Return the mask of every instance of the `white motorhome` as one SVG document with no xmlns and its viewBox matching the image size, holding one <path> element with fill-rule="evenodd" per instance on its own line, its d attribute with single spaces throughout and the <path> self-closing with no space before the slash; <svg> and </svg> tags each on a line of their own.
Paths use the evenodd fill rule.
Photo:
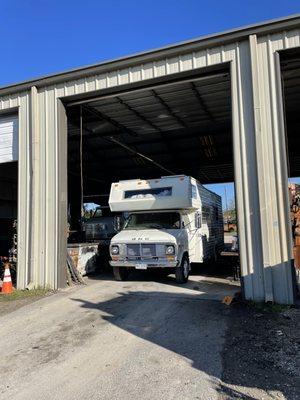
<svg viewBox="0 0 300 400">
<path fill-rule="evenodd" d="M 183 283 L 188 280 L 190 269 L 190 263 L 201 263 L 210 259 L 215 259 L 222 248 L 224 242 L 223 233 L 223 223 L 221 197 L 205 188 L 195 179 L 181 174 L 180 176 L 166 176 L 158 179 L 144 180 L 139 179 L 120 181 L 111 185 L 109 205 L 112 212 L 128 212 L 128 217 L 122 230 L 112 238 L 110 246 L 111 264 L 116 280 L 126 280 L 130 268 L 140 269 L 157 268 L 162 268 L 170 273 L 175 272 L 177 282 Z"/>
</svg>

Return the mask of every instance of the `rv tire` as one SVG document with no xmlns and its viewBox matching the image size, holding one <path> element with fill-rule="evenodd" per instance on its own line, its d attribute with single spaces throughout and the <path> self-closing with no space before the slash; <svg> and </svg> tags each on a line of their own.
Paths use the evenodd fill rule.
<svg viewBox="0 0 300 400">
<path fill-rule="evenodd" d="M 128 277 L 128 269 L 124 267 L 113 267 L 113 272 L 115 280 L 119 281 L 123 281 L 127 279 Z"/>
<path fill-rule="evenodd" d="M 184 255 L 181 262 L 180 266 L 179 266 L 175 268 L 175 272 L 176 282 L 179 283 L 186 283 L 188 280 L 188 278 L 190 270 L 190 265 L 189 260 L 187 255 Z"/>
</svg>

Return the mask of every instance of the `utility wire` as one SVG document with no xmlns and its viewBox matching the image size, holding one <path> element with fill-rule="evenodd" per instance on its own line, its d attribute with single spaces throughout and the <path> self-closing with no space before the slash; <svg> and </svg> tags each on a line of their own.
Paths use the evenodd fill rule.
<svg viewBox="0 0 300 400">
<path fill-rule="evenodd" d="M 111 136 L 109 137 L 105 137 L 105 140 L 111 141 L 111 142 L 115 143 L 124 148 L 130 152 L 141 157 L 142 158 L 155 165 L 159 168 L 167 172 L 172 175 L 176 175 L 174 174 L 176 173 L 166 168 L 160 164 L 144 154 L 139 152 L 134 149 Z"/>
</svg>

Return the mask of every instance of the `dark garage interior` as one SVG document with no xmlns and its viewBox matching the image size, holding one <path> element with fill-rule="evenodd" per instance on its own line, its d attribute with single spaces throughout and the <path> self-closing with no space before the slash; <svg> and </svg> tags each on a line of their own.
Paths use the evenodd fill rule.
<svg viewBox="0 0 300 400">
<path fill-rule="evenodd" d="M 0 245 L 0 255 L 8 257 L 9 253 L 9 249 L 11 249 L 12 245 L 13 235 L 14 227 L 13 229 L 14 221 L 17 217 L 17 201 L 18 179 L 18 162 L 8 162 L 0 165 L 0 222 L 1 226 Z"/>
<path fill-rule="evenodd" d="M 102 215 L 109 213 L 107 201 L 111 183 L 121 180 L 134 179 L 147 179 L 170 175 L 191 175 L 203 184 L 225 183 L 234 181 L 234 172 L 231 118 L 231 88 L 230 73 L 228 69 L 211 71 L 205 75 L 165 84 L 153 85 L 149 87 L 87 100 L 83 104 L 67 105 L 68 125 L 68 160 L 69 220 L 71 232 L 77 232 L 81 230 L 82 203 L 95 203 L 102 206 Z M 75 236 L 75 241 L 85 240 L 79 236 Z"/>
<path fill-rule="evenodd" d="M 82 115 L 82 150 L 83 192 L 85 200 L 102 200 L 95 197 L 89 198 L 85 196 L 109 193 L 111 183 L 120 180 L 139 178 L 144 179 L 155 178 L 164 175 L 183 174 L 193 176 L 203 184 L 227 182 L 234 182 L 231 123 L 230 71 L 223 70 L 197 79 L 190 79 L 176 83 L 143 89 L 88 101 L 81 105 L 68 107 L 68 142 L 69 200 L 80 202 L 80 123 L 80 115 Z M 71 205 L 71 209 L 75 209 L 76 205 Z"/>
<path fill-rule="evenodd" d="M 292 50 L 284 51 L 280 54 L 283 92 L 285 115 L 287 147 L 288 163 L 288 174 L 289 178 L 295 178 L 300 177 L 300 159 L 299 146 L 300 144 L 299 139 L 300 119 L 299 115 L 300 97 L 300 53 L 299 49 L 294 49 Z"/>
</svg>

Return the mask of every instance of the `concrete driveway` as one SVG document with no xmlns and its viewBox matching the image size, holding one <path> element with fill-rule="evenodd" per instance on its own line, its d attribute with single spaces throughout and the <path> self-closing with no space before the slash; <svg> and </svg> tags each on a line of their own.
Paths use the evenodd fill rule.
<svg viewBox="0 0 300 400">
<path fill-rule="evenodd" d="M 0 386 L 0 398 L 19 400 L 66 399 L 105 399 L 114 400 L 205 399 L 212 400 L 218 398 L 218 388 L 222 373 L 222 353 L 228 309 L 220 301 L 224 295 L 235 293 L 238 289 L 236 284 L 221 279 L 193 276 L 187 285 L 177 285 L 172 277 L 156 282 L 137 274 L 128 282 L 116 282 L 108 275 L 88 280 L 88 285 L 62 291 L 1 317 L 0 364 L 1 377 Z"/>
</svg>

